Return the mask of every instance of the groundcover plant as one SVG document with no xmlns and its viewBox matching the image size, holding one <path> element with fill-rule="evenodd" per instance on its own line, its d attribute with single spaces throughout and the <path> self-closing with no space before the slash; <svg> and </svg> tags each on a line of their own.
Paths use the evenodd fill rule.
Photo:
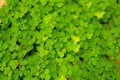
<svg viewBox="0 0 120 80">
<path fill-rule="evenodd" d="M 4 2 L 2 2 L 6 0 L 0 0 L 1 3 L 6 3 L 0 5 L 0 80 L 120 80 L 120 40 L 120 0 L 7 0 Z"/>
</svg>

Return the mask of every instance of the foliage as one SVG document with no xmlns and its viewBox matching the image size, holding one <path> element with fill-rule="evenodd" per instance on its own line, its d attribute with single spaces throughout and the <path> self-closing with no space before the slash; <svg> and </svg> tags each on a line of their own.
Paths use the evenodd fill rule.
<svg viewBox="0 0 120 80">
<path fill-rule="evenodd" d="M 120 54 L 120 4 L 119 0 L 6 0 L 7 4 L 0 9 L 0 67 L 0 79 L 3 80 L 119 80 L 117 74 L 118 69 L 117 69 L 115 61 L 120 60 L 120 56 L 117 55 Z"/>
</svg>

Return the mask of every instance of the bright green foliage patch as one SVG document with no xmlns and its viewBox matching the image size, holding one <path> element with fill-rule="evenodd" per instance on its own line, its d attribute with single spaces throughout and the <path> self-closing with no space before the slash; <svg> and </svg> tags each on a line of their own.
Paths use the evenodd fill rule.
<svg viewBox="0 0 120 80">
<path fill-rule="evenodd" d="M 120 58 L 115 56 L 120 53 L 120 4 L 119 0 L 6 0 L 7 5 L 0 9 L 0 17 L 1 21 L 0 26 L 0 80 L 119 80 L 117 75 L 116 68 L 115 60 L 119 60 Z"/>
</svg>

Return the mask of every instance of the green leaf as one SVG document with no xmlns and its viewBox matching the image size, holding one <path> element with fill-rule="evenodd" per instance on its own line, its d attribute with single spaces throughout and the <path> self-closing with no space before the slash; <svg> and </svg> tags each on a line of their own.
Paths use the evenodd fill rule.
<svg viewBox="0 0 120 80">
<path fill-rule="evenodd" d="M 91 39 L 93 35 L 93 33 L 87 33 L 86 35 L 88 39 Z"/>
<path fill-rule="evenodd" d="M 57 7 L 59 8 L 63 6 L 63 3 L 57 3 Z"/>
<path fill-rule="evenodd" d="M 45 16 L 43 20 L 44 23 L 47 24 L 51 21 L 52 17 L 52 16 L 53 15 L 49 14 Z"/>
<path fill-rule="evenodd" d="M 60 56 L 58 57 L 63 57 L 65 55 L 63 54 L 65 53 L 61 52 L 56 53 Z"/>
<path fill-rule="evenodd" d="M 4 72 L 5 76 L 6 75 L 9 73 L 10 69 L 10 67 L 5 67 Z"/>
<path fill-rule="evenodd" d="M 17 60 L 10 60 L 9 62 L 9 66 L 14 70 L 15 70 L 18 64 Z"/>
<path fill-rule="evenodd" d="M 48 0 L 40 0 L 40 1 L 44 7 L 45 4 L 46 6 L 46 4 Z"/>
<path fill-rule="evenodd" d="M 76 45 L 75 49 L 74 47 L 73 50 L 76 54 L 77 53 L 80 51 L 80 45 Z"/>
<path fill-rule="evenodd" d="M 45 80 L 50 80 L 51 76 L 50 78 L 50 75 L 47 74 L 45 77 Z"/>
</svg>

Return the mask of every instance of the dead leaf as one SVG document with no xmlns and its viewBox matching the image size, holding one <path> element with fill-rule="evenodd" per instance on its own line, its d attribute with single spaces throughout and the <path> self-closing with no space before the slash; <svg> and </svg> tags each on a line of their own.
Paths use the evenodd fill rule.
<svg viewBox="0 0 120 80">
<path fill-rule="evenodd" d="M 116 60 L 116 63 L 119 64 L 120 64 L 120 60 Z"/>
<path fill-rule="evenodd" d="M 1 10 L 2 6 L 6 4 L 6 1 L 4 0 L 0 0 L 0 8 Z"/>
<path fill-rule="evenodd" d="M 0 18 L 0 22 L 1 24 L 1 20 Z"/>
<path fill-rule="evenodd" d="M 6 5 L 6 1 L 4 0 L 0 0 L 0 9 L 4 6 L 2 5 Z M 0 20 L 0 24 L 2 22 L 1 18 Z"/>
</svg>

